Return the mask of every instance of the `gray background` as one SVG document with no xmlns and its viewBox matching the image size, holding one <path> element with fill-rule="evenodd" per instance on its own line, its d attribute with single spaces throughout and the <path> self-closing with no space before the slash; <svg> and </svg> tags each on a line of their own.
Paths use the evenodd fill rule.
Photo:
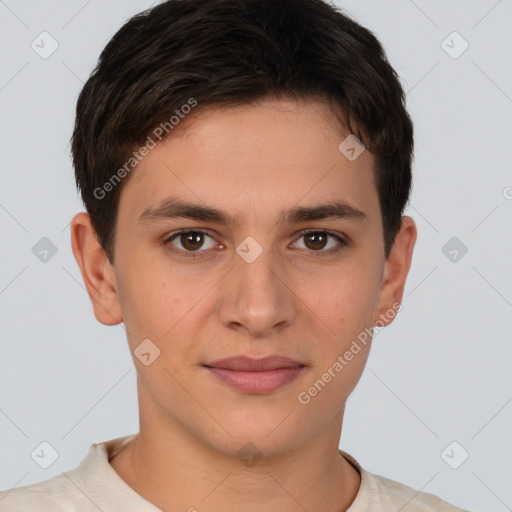
<svg viewBox="0 0 512 512">
<path fill-rule="evenodd" d="M 345 11 L 377 34 L 401 77 L 416 131 L 415 185 L 408 213 L 416 219 L 419 235 L 401 311 L 394 323 L 376 336 L 365 374 L 348 402 L 341 445 L 368 470 L 435 494 L 471 511 L 512 511 L 512 341 L 510 321 L 512 310 L 512 223 L 512 176 L 510 158 L 512 123 L 511 19 L 512 0 L 435 1 L 405 0 L 338 1 Z M 3 52 L 0 70 L 1 148 L 0 224 L 2 237 L 0 277 L 1 337 L 0 372 L 0 490 L 25 485 L 52 477 L 78 465 L 92 443 L 138 432 L 135 373 L 122 326 L 106 327 L 96 321 L 70 246 L 69 221 L 83 207 L 75 189 L 69 147 L 77 96 L 105 44 L 127 18 L 151 5 L 151 1 L 133 0 L 102 2 L 95 0 L 52 1 L 0 0 L 0 39 Z M 48 469 L 41 469 L 30 456 L 43 440 L 53 445 L 60 456 Z M 45 236 L 58 251 L 41 262 L 32 249 Z M 46 60 L 31 48 L 32 42 L 51 50 L 51 40 L 40 33 L 46 30 L 59 46 Z"/>
</svg>

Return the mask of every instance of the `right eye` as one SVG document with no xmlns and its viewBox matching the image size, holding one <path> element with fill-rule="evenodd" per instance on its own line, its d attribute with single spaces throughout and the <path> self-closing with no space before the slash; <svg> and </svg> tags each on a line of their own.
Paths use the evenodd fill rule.
<svg viewBox="0 0 512 512">
<path fill-rule="evenodd" d="M 200 257 L 209 249 L 215 247 L 215 240 L 205 231 L 197 229 L 183 229 L 169 235 L 163 240 L 163 244 L 169 248 L 173 252 L 182 256 L 195 258 Z M 214 243 L 210 243 L 210 246 L 203 250 L 205 242 L 205 237 L 209 238 Z M 174 245 L 178 243 L 181 247 Z"/>
</svg>

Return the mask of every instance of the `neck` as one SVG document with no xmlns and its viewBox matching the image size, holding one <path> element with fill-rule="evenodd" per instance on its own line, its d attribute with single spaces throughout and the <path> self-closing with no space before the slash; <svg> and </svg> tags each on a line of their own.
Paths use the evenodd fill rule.
<svg viewBox="0 0 512 512">
<path fill-rule="evenodd" d="M 164 511 L 179 510 L 200 512 L 210 510 L 243 510 L 247 512 L 263 512 L 267 511 L 298 512 L 318 510 L 346 511 L 355 498 L 360 487 L 360 474 L 337 450 L 341 431 L 341 420 L 330 428 L 331 432 L 326 432 L 278 456 L 260 459 L 252 465 L 248 462 L 244 465 L 240 459 L 220 451 L 196 438 L 176 425 L 167 424 L 161 428 L 153 423 L 149 425 L 141 421 L 140 433 L 120 452 L 109 462 L 124 481 L 146 500 Z"/>
</svg>

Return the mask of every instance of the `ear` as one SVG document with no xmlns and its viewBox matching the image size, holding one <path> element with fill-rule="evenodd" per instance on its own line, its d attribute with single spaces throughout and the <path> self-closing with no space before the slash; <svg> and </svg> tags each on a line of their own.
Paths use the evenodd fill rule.
<svg viewBox="0 0 512 512">
<path fill-rule="evenodd" d="M 377 310 L 378 315 L 375 319 L 375 323 L 379 319 L 379 326 L 389 325 L 393 321 L 395 314 L 391 315 L 386 313 L 393 309 L 396 313 L 397 305 L 401 303 L 406 280 L 411 264 L 413 251 L 417 236 L 417 229 L 414 221 L 411 217 L 403 216 L 401 226 L 384 267 L 383 276 Z"/>
<path fill-rule="evenodd" d="M 92 303 L 96 320 L 105 325 L 116 325 L 122 322 L 123 318 L 118 297 L 114 268 L 110 263 L 105 252 L 97 240 L 95 232 L 88 213 L 79 213 L 71 221 L 71 242 L 73 253 L 78 264 L 88 293 Z"/>
</svg>

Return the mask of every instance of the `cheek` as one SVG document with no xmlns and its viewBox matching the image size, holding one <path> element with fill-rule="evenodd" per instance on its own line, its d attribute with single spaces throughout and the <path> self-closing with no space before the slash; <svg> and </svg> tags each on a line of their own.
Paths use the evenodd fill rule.
<svg viewBox="0 0 512 512">
<path fill-rule="evenodd" d="M 307 419 L 316 418 L 317 428 L 321 428 L 324 423 L 335 415 L 343 413 L 346 401 L 356 386 L 363 372 L 369 352 L 369 345 L 360 344 L 360 348 L 349 350 L 349 346 L 343 347 L 348 350 L 331 355 L 324 363 L 316 367 L 306 385 L 299 390 L 296 399 L 299 409 Z M 347 351 L 351 353 L 349 361 L 346 357 Z M 327 413 L 330 418 L 325 418 Z"/>
<path fill-rule="evenodd" d="M 117 289 L 125 325 L 129 334 L 130 344 L 137 343 L 142 339 L 147 338 L 161 339 L 173 326 L 177 322 L 176 317 L 182 314 L 186 301 L 184 295 L 185 291 L 182 286 L 174 286 L 170 274 L 168 280 L 163 280 L 161 276 L 166 274 L 154 266 L 137 265 L 132 263 L 119 269 L 119 277 L 117 283 Z"/>
<path fill-rule="evenodd" d="M 161 350 L 157 362 L 173 372 L 181 372 L 185 362 L 198 360 L 196 352 L 200 349 L 192 340 L 199 340 L 205 324 L 205 315 L 214 310 L 211 297 L 208 293 L 212 285 L 203 281 L 199 283 L 167 271 L 168 279 L 162 279 L 163 273 L 154 268 L 144 276 L 136 275 L 128 281 L 126 292 L 127 300 L 123 309 L 126 313 L 125 322 L 127 328 L 129 344 L 132 351 L 145 339 L 149 339 Z"/>
<path fill-rule="evenodd" d="M 378 269 L 355 262 L 342 266 L 333 267 L 321 275 L 316 275 L 314 279 L 310 280 L 306 286 L 302 286 L 301 297 L 318 318 L 322 319 L 334 334 L 343 338 L 373 324 L 375 308 L 377 304 L 380 287 Z"/>
</svg>

